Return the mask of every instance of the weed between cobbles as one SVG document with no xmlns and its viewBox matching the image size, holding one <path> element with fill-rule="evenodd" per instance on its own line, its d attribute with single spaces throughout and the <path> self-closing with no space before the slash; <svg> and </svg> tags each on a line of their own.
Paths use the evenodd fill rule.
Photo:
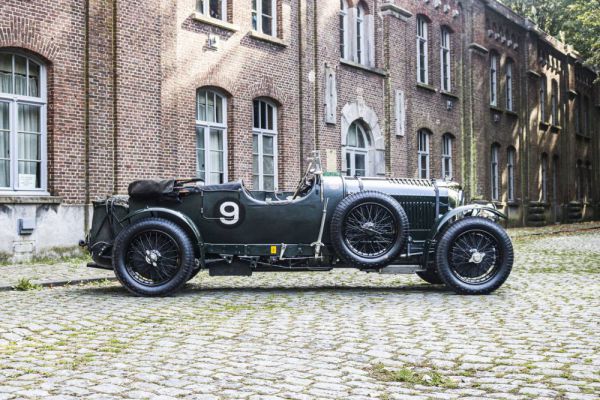
<svg viewBox="0 0 600 400">
<path fill-rule="evenodd" d="M 397 370 L 392 370 L 388 369 L 381 363 L 376 363 L 369 371 L 372 377 L 383 382 L 402 382 L 414 385 L 433 386 L 449 388 L 453 388 L 457 387 L 457 382 L 444 376 L 435 370 L 430 369 L 424 372 L 415 370 L 415 367 L 403 367 Z"/>
<path fill-rule="evenodd" d="M 31 282 L 31 280 L 27 278 L 21 278 L 13 288 L 14 290 L 21 291 L 25 291 L 36 290 L 41 289 L 41 286 L 37 284 Z"/>
</svg>

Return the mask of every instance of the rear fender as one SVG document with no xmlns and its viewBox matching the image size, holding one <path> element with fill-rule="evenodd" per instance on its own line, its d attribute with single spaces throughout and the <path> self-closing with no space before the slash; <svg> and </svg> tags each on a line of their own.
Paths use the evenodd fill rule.
<svg viewBox="0 0 600 400">
<path fill-rule="evenodd" d="M 204 256 L 204 248 L 201 233 L 195 223 L 186 215 L 177 211 L 160 207 L 150 207 L 148 208 L 140 209 L 128 214 L 120 222 L 130 221 L 137 218 L 144 217 L 161 217 L 171 221 L 177 224 L 187 232 L 190 237 L 194 242 L 193 244 L 196 251 L 196 255 L 201 261 L 203 264 Z"/>
</svg>

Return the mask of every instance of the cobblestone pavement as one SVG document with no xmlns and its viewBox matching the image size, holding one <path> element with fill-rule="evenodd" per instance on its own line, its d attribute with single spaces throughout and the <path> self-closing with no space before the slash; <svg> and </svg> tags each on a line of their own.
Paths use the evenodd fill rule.
<svg viewBox="0 0 600 400">
<path fill-rule="evenodd" d="M 25 398 L 119 398 L 278 399 L 452 399 L 456 398 L 541 399 L 599 399 L 600 391 L 600 230 L 549 236 L 517 235 L 515 242 L 517 259 L 513 274 L 502 288 L 490 296 L 458 296 L 440 287 L 423 284 L 416 276 L 386 276 L 348 271 L 325 273 L 262 273 L 248 278 L 199 276 L 182 293 L 174 297 L 154 299 L 132 297 L 114 281 L 24 292 L 8 291 L 0 292 L 0 399 Z"/>
</svg>

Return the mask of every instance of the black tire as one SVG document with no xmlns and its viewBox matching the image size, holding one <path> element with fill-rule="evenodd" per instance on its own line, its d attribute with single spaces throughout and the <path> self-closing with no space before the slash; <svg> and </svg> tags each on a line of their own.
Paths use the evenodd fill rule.
<svg viewBox="0 0 600 400">
<path fill-rule="evenodd" d="M 173 222 L 159 218 L 147 218 L 131 224 L 121 231 L 115 240 L 113 251 L 113 264 L 116 277 L 126 289 L 135 294 L 145 296 L 162 296 L 170 294 L 178 290 L 186 283 L 195 267 L 194 249 L 191 241 L 183 229 Z"/>
<path fill-rule="evenodd" d="M 199 267 L 193 270 L 192 270 L 191 274 L 187 281 L 189 282 L 190 281 L 198 275 L 198 273 L 202 270 Z"/>
<path fill-rule="evenodd" d="M 445 283 L 443 281 L 438 274 L 436 269 L 434 268 L 430 268 L 424 271 L 417 271 L 416 274 L 422 279 L 427 282 L 431 284 L 441 284 Z"/>
<path fill-rule="evenodd" d="M 506 280 L 511 272 L 514 257 L 512 244 L 509 237 L 502 227 L 488 219 L 479 217 L 469 217 L 457 221 L 448 228 L 438 242 L 436 250 L 436 263 L 438 275 L 449 288 L 460 294 L 488 294 L 499 288 Z"/>
<path fill-rule="evenodd" d="M 339 258 L 347 265 L 362 269 L 374 269 L 386 266 L 396 258 L 404 248 L 408 235 L 408 219 L 405 212 L 400 204 L 390 196 L 377 191 L 366 191 L 349 195 L 340 202 L 334 211 L 330 227 L 331 242 Z M 366 247 L 371 246 L 371 251 Z"/>
</svg>

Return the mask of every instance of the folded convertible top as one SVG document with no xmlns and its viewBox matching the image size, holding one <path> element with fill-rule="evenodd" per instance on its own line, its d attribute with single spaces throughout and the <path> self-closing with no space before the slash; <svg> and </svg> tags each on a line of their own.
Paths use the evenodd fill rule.
<svg viewBox="0 0 600 400">
<path fill-rule="evenodd" d="M 167 195 L 173 192 L 176 180 L 170 179 L 168 180 L 137 180 L 130 183 L 128 187 L 128 193 L 131 198 L 153 198 Z"/>
</svg>

